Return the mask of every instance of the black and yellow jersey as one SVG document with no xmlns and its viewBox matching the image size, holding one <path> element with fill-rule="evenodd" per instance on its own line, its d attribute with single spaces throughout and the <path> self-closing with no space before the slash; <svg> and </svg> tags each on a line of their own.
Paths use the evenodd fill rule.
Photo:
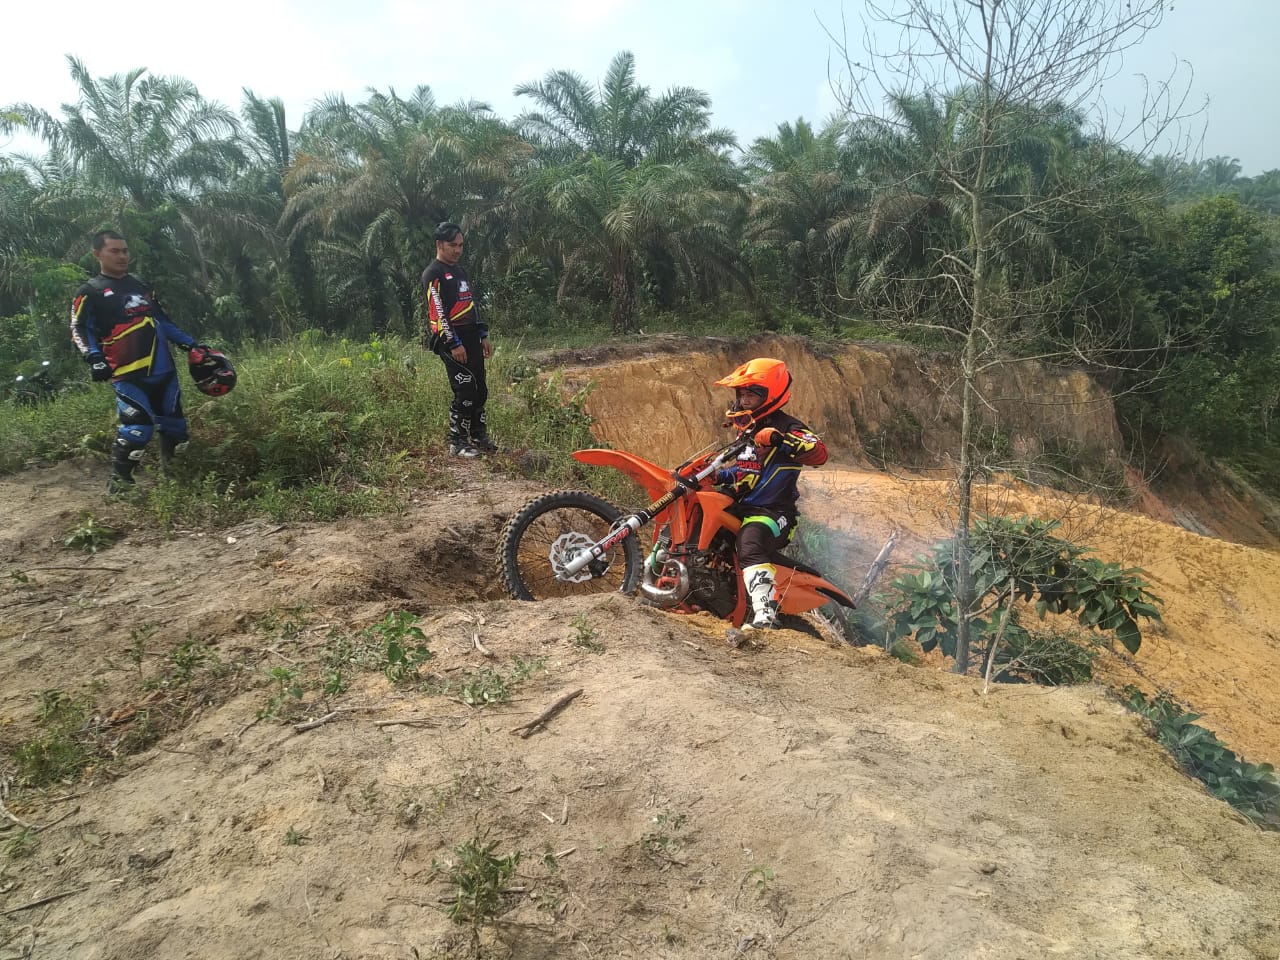
<svg viewBox="0 0 1280 960">
<path fill-rule="evenodd" d="M 131 380 L 170 373 L 176 368 L 167 346 L 170 341 L 189 348 L 195 341 L 170 321 L 157 301 L 153 289 L 131 274 L 120 277 L 95 276 L 78 289 L 73 300 L 70 323 L 72 341 L 83 356 L 100 351 L 111 366 L 114 380 Z"/>
<path fill-rule="evenodd" d="M 716 483 L 728 489 L 740 506 L 751 508 L 762 508 L 795 518 L 799 494 L 796 486 L 802 466 L 819 466 L 826 462 L 828 454 L 824 442 L 802 422 L 782 411 L 777 411 L 755 422 L 751 429 L 753 435 L 766 428 L 776 429 L 782 435 L 774 446 L 762 448 L 752 444 L 743 449 L 734 465 L 718 472 Z"/>
</svg>

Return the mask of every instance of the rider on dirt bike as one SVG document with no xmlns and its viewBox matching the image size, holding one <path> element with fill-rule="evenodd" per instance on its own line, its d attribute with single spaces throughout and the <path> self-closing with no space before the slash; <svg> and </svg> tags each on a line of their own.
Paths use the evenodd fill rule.
<svg viewBox="0 0 1280 960">
<path fill-rule="evenodd" d="M 776 625 L 779 605 L 775 593 L 777 570 L 770 557 L 787 545 L 794 535 L 798 518 L 797 483 L 801 466 L 820 466 L 827 461 L 827 450 L 821 439 L 799 420 L 781 410 L 790 399 L 792 379 L 782 360 L 756 357 L 715 383 L 735 390 L 735 402 L 725 415 L 741 437 L 750 437 L 752 442 L 739 453 L 735 466 L 718 472 L 715 483 L 736 500 L 731 512 L 743 521 L 737 536 L 737 552 L 752 611 L 742 630 L 771 629 Z"/>
</svg>

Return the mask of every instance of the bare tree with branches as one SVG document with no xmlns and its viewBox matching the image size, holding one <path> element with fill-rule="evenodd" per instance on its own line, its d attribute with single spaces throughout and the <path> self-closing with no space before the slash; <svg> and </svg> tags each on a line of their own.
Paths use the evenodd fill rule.
<svg viewBox="0 0 1280 960">
<path fill-rule="evenodd" d="M 877 286 L 910 323 L 929 328 L 958 343 L 960 427 L 957 455 L 956 534 L 961 557 L 968 557 L 979 406 L 991 404 L 981 389 L 980 374 L 1014 354 L 1048 360 L 1122 364 L 1127 340 L 1095 307 L 1118 282 L 1103 245 L 1087 233 L 1063 244 L 1068 228 L 1087 215 L 1112 217 L 1159 191 L 1154 181 L 1143 182 L 1140 160 L 1158 146 L 1166 153 L 1188 117 L 1186 87 L 1174 88 L 1177 70 L 1166 81 L 1147 84 L 1144 105 L 1135 116 L 1111 111 L 1103 98 L 1104 85 L 1118 74 L 1124 54 L 1160 24 L 1171 4 L 1164 0 L 903 0 L 891 5 L 867 2 L 862 57 L 852 51 L 845 32 L 828 30 L 843 59 L 844 74 L 833 84 L 854 131 L 870 145 L 868 170 L 883 173 L 868 218 L 869 261 L 861 279 L 865 290 Z M 959 611 L 971 609 L 974 588 L 967 561 L 957 563 Z M 968 669 L 970 632 L 965 616 L 960 618 L 954 671 Z M 892 256 L 913 262 L 915 270 L 892 270 Z M 880 49 L 875 39 L 897 31 L 892 49 Z M 1186 149 L 1181 138 L 1171 152 Z"/>
</svg>

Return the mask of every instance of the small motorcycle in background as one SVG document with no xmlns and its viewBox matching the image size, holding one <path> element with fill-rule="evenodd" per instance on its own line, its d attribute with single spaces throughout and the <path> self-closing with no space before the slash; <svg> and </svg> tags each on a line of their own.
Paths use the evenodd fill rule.
<svg viewBox="0 0 1280 960">
<path fill-rule="evenodd" d="M 32 406 L 51 400 L 57 395 L 58 389 L 53 377 L 50 361 L 44 360 L 36 372 L 28 376 L 20 374 L 16 377 L 13 390 L 14 401 L 20 405 Z"/>
<path fill-rule="evenodd" d="M 19 374 L 13 381 L 11 395 L 14 403 L 21 406 L 35 406 L 52 401 L 62 394 L 69 393 L 86 392 L 90 390 L 89 381 L 72 378 L 60 380 L 55 372 L 57 369 L 51 361 L 45 360 L 40 363 L 32 374 Z"/>
</svg>

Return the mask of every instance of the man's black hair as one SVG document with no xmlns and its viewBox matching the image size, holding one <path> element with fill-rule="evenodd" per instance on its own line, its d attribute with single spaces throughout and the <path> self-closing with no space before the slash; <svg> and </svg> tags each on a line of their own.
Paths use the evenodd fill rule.
<svg viewBox="0 0 1280 960">
<path fill-rule="evenodd" d="M 434 236 L 435 242 L 451 242 L 463 231 L 458 224 L 451 221 L 443 221 L 437 227 Z"/>
<path fill-rule="evenodd" d="M 105 247 L 107 240 L 125 240 L 126 238 L 116 231 L 107 229 L 97 232 L 92 239 L 92 248 L 95 252 L 99 252 Z"/>
</svg>

